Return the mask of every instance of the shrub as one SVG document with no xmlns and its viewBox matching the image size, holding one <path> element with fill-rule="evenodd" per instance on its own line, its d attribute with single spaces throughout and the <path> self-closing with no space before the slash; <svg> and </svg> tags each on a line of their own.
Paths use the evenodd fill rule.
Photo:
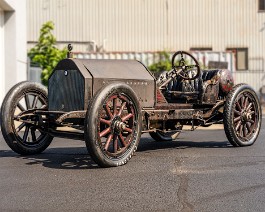
<svg viewBox="0 0 265 212">
<path fill-rule="evenodd" d="M 28 55 L 32 62 L 36 63 L 37 64 L 41 67 L 42 71 L 41 79 L 43 84 L 47 86 L 48 84 L 48 79 L 58 62 L 63 59 L 66 58 L 67 53 L 67 49 L 65 48 L 61 50 L 59 49 L 55 46 L 56 40 L 55 36 L 51 33 L 54 28 L 54 23 L 50 21 L 46 23 L 45 23 L 40 30 L 40 36 L 38 40 L 38 42 L 35 47 L 32 48 L 28 53 Z"/>
<path fill-rule="evenodd" d="M 159 59 L 159 61 L 155 63 L 154 63 L 148 67 L 149 69 L 156 77 L 160 75 L 159 74 L 163 72 L 163 71 L 167 71 L 171 70 L 172 66 L 171 65 L 170 57 L 169 53 L 165 52 L 160 52 L 158 53 Z"/>
</svg>

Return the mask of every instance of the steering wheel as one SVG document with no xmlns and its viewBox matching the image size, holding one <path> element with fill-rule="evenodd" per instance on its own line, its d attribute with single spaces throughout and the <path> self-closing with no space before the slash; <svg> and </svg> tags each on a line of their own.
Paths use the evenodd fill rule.
<svg viewBox="0 0 265 212">
<path fill-rule="evenodd" d="M 200 69 L 198 61 L 189 53 L 184 51 L 178 51 L 173 55 L 172 60 L 172 67 L 177 75 L 181 77 L 186 80 L 193 80 L 200 76 Z M 191 65 L 187 65 L 185 59 L 184 60 L 184 55 L 186 55 L 191 58 Z"/>
</svg>

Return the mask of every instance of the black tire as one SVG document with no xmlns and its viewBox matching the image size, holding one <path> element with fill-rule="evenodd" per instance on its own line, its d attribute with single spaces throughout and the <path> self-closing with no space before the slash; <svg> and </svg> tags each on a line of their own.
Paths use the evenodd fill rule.
<svg viewBox="0 0 265 212">
<path fill-rule="evenodd" d="M 141 136 L 142 119 L 140 106 L 135 92 L 127 85 L 123 83 L 115 83 L 106 86 L 97 92 L 90 102 L 87 112 L 85 123 L 85 140 L 88 151 L 95 162 L 102 167 L 110 167 L 123 165 L 127 163 L 136 150 Z"/>
<path fill-rule="evenodd" d="M 12 87 L 5 97 L 2 104 L 1 113 L 1 128 L 3 136 L 6 142 L 11 149 L 17 153 L 23 155 L 28 155 L 40 153 L 46 149 L 50 144 L 53 138 L 53 137 L 43 132 L 44 131 L 32 124 L 25 123 L 15 120 L 15 116 L 24 111 L 34 108 L 47 107 L 48 103 L 47 94 L 47 89 L 40 84 L 32 82 L 21 82 Z M 24 134 L 22 130 L 22 129 L 24 129 Z"/>
<path fill-rule="evenodd" d="M 171 132 L 166 133 L 162 133 L 162 132 L 157 131 L 155 132 L 149 132 L 150 135 L 155 141 L 160 142 L 166 141 L 170 141 L 177 140 L 175 139 L 179 136 L 180 132 L 170 133 Z"/>
<path fill-rule="evenodd" d="M 259 134 L 261 123 L 262 118 L 261 107 L 256 93 L 249 85 L 243 84 L 238 84 L 231 90 L 227 96 L 226 101 L 224 107 L 224 129 L 227 137 L 230 143 L 234 146 L 249 146 L 253 144 L 256 140 Z"/>
</svg>

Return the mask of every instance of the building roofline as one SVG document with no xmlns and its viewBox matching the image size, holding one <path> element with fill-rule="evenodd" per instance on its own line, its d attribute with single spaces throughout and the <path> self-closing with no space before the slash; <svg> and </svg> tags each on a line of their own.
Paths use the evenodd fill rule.
<svg viewBox="0 0 265 212">
<path fill-rule="evenodd" d="M 11 2 L 10 2 L 6 0 L 0 0 L 0 7 L 5 11 L 15 11 L 15 9 L 12 5 Z"/>
</svg>

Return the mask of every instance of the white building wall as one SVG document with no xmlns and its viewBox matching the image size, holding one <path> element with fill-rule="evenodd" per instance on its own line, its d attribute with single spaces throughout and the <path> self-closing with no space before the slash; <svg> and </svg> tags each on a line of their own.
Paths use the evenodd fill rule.
<svg viewBox="0 0 265 212">
<path fill-rule="evenodd" d="M 2 8 L 0 6 L 0 99 L 2 99 L 4 95 L 5 88 L 5 84 L 4 75 L 5 77 L 4 69 L 5 65 L 4 64 L 4 12 Z"/>
<path fill-rule="evenodd" d="M 27 59 L 26 36 L 26 0 L 0 0 L 0 6 L 2 9 L 2 15 L 3 26 L 1 27 L 2 35 L 3 39 L 0 39 L 2 46 L 0 50 L 2 65 L 0 65 L 0 82 L 4 82 L 1 86 L 0 99 L 0 103 L 1 103 L 5 95 L 12 86 L 19 82 L 27 79 Z M 4 15 L 4 22 L 3 20 Z"/>
<path fill-rule="evenodd" d="M 260 31 L 264 26 L 265 13 L 258 13 L 258 0 L 157 0 L 77 0 L 73 1 L 69 0 L 27 0 L 28 18 L 28 41 L 37 41 L 39 30 L 42 24 L 50 20 L 54 21 L 56 26 L 55 34 L 59 42 L 77 42 L 75 45 L 75 50 L 84 52 L 90 49 L 88 42 L 94 42 L 99 46 L 104 46 L 106 51 L 157 51 L 166 50 L 173 51 L 177 49 L 189 50 L 190 47 L 212 47 L 214 51 L 224 51 L 228 47 L 250 47 L 249 52 L 252 57 L 259 57 L 265 46 L 264 41 L 265 31 Z"/>
<path fill-rule="evenodd" d="M 66 47 L 67 43 L 72 43 L 74 47 L 74 52 L 87 52 L 93 50 L 115 54 L 125 52 L 133 53 L 134 52 L 146 52 L 186 50 L 188 51 L 193 47 L 201 48 L 206 47 L 212 48 L 213 51 L 224 52 L 228 48 L 248 48 L 248 70 L 244 71 L 239 71 L 235 74 L 236 82 L 250 82 L 253 87 L 259 87 L 265 84 L 265 12 L 258 12 L 258 0 L 73 0 L 27 0 L 27 11 L 28 29 L 27 34 L 28 48 L 31 48 L 36 42 L 38 38 L 41 25 L 51 19 L 55 24 L 55 29 L 54 33 L 56 37 L 60 48 Z M 254 82 L 258 82 L 258 86 Z"/>
</svg>

